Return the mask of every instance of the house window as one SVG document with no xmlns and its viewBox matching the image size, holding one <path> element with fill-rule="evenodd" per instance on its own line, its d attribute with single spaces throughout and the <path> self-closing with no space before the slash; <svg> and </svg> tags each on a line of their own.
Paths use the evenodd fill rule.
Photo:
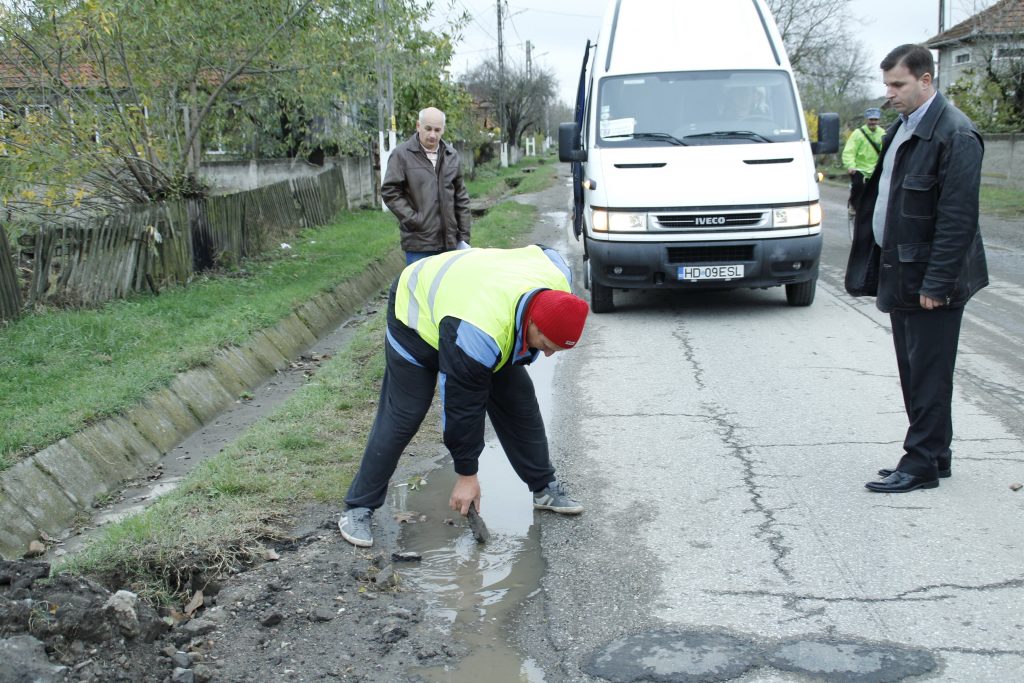
<svg viewBox="0 0 1024 683">
<path fill-rule="evenodd" d="M 971 56 L 969 52 L 965 52 L 954 55 L 954 63 L 958 65 L 969 63 L 971 60 Z"/>
<path fill-rule="evenodd" d="M 40 116 L 47 118 L 52 118 L 52 111 L 50 105 L 24 105 L 22 108 L 25 119 L 32 120 Z"/>
<path fill-rule="evenodd" d="M 1015 46 L 1011 47 L 1001 47 L 997 49 L 996 56 L 999 59 L 1019 59 L 1024 58 L 1024 46 Z"/>
</svg>

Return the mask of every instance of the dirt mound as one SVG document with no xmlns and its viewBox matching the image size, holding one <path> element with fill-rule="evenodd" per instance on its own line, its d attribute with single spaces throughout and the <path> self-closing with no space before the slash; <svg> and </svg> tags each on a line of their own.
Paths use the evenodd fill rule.
<svg viewBox="0 0 1024 683">
<path fill-rule="evenodd" d="M 67 575 L 50 576 L 50 565 L 34 561 L 0 562 L 0 658 L 5 661 L 0 683 L 19 681 L 68 682 L 132 681 L 142 683 L 275 680 L 312 681 L 394 681 L 417 680 L 407 672 L 417 666 L 444 665 L 463 653 L 446 639 L 447 624 L 433 624 L 417 594 L 402 592 L 401 566 L 412 558 L 360 551 L 341 540 L 336 528 L 337 511 L 322 505 L 307 512 L 296 533 L 252 569 L 207 584 L 201 595 L 193 594 L 189 605 L 155 608 L 126 590 L 113 590 L 87 578 Z"/>
</svg>

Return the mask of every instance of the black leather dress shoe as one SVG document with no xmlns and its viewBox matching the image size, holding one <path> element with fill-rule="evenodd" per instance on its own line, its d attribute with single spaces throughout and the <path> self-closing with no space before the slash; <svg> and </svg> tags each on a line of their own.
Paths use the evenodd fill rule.
<svg viewBox="0 0 1024 683">
<path fill-rule="evenodd" d="M 869 482 L 864 485 L 873 492 L 896 493 L 901 493 L 919 489 L 937 488 L 940 485 L 938 479 L 928 479 L 912 475 L 899 471 L 895 471 L 882 480 L 874 482 Z"/>
<path fill-rule="evenodd" d="M 951 477 L 951 467 L 946 467 L 945 469 L 939 468 L 937 476 L 940 478 L 947 478 Z M 892 469 L 883 468 L 883 469 L 878 470 L 878 475 L 884 478 L 889 476 L 898 470 Z"/>
<path fill-rule="evenodd" d="M 937 474 L 939 478 L 947 478 L 951 477 L 951 459 L 952 453 L 948 449 L 944 454 L 938 457 L 937 462 Z M 890 469 L 885 468 L 878 470 L 878 475 L 883 478 L 891 475 L 896 469 Z"/>
</svg>

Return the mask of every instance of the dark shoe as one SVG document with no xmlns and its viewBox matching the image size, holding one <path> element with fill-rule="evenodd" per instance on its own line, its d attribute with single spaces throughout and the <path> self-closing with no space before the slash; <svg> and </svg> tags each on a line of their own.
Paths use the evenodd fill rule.
<svg viewBox="0 0 1024 683">
<path fill-rule="evenodd" d="M 940 478 L 947 478 L 951 477 L 951 467 L 948 467 L 944 469 L 938 469 L 938 474 L 936 475 Z M 878 470 L 878 475 L 883 478 L 889 476 L 898 470 L 892 469 L 883 468 L 883 469 Z"/>
<path fill-rule="evenodd" d="M 917 489 L 922 489 L 935 488 L 939 486 L 939 479 L 927 479 L 902 472 L 897 470 L 881 481 L 873 482 L 869 482 L 865 484 L 866 488 L 874 492 L 893 493 L 899 493 L 908 492 Z"/>
<path fill-rule="evenodd" d="M 937 460 L 937 466 L 938 470 L 937 475 L 940 478 L 947 478 L 951 477 L 951 451 L 947 450 L 944 455 L 939 457 Z M 879 470 L 878 471 L 878 475 L 883 478 L 891 475 L 897 469 L 890 469 L 884 468 Z"/>
</svg>

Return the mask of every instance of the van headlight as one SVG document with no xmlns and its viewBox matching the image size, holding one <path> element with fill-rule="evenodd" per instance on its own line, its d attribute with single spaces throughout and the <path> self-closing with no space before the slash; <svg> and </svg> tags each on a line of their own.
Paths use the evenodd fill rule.
<svg viewBox="0 0 1024 683">
<path fill-rule="evenodd" d="M 603 209 L 594 209 L 592 215 L 592 226 L 595 232 L 641 232 L 646 231 L 647 218 L 645 213 L 610 212 Z"/>
<path fill-rule="evenodd" d="M 820 224 L 823 219 L 819 202 L 815 202 L 807 205 L 777 208 L 773 210 L 773 227 L 778 228 L 789 228 L 815 226 Z"/>
</svg>

